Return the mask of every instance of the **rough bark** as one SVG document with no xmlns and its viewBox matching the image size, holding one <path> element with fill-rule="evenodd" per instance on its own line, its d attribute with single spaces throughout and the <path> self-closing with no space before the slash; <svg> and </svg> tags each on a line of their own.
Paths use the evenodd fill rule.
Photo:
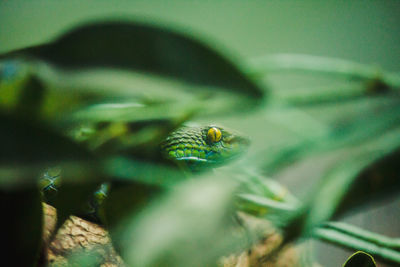
<svg viewBox="0 0 400 267">
<path fill-rule="evenodd" d="M 113 247 L 109 236 L 106 230 L 101 226 L 91 222 L 87 221 L 75 216 L 70 216 L 55 234 L 54 230 L 56 223 L 56 209 L 44 203 L 44 233 L 43 237 L 44 243 L 44 257 L 48 265 L 53 266 L 67 266 L 68 262 L 68 256 L 72 253 L 81 251 L 86 252 L 94 252 L 100 256 L 99 261 L 99 265 L 103 267 L 111 267 L 124 266 L 122 260 Z"/>
<path fill-rule="evenodd" d="M 95 251 L 99 256 L 99 266 L 104 267 L 116 267 L 125 266 L 121 258 L 116 252 L 112 245 L 110 238 L 106 230 L 101 226 L 74 216 L 71 216 L 55 234 L 54 230 L 56 223 L 56 209 L 44 203 L 44 229 L 43 236 L 44 244 L 43 253 L 44 265 L 55 266 L 67 266 L 69 262 L 68 256 L 72 253 L 80 250 L 86 252 L 91 252 Z M 264 239 L 246 251 L 221 258 L 220 265 L 224 267 L 275 267 L 300 266 L 299 259 L 301 249 L 293 246 L 287 246 L 283 249 L 275 256 L 271 258 L 265 257 L 280 244 L 282 239 L 279 234 L 266 230 Z M 241 219 L 245 221 L 247 227 L 251 227 L 253 231 L 271 229 L 266 221 L 258 220 L 242 214 Z"/>
</svg>

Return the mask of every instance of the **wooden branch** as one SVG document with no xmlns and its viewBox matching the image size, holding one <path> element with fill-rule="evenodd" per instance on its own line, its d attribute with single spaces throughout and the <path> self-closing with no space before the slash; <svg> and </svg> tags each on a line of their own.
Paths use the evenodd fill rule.
<svg viewBox="0 0 400 267">
<path fill-rule="evenodd" d="M 75 216 L 69 217 L 55 235 L 54 230 L 56 223 L 56 210 L 54 207 L 44 204 L 44 233 L 43 237 L 44 245 L 44 257 L 47 265 L 62 266 L 67 266 L 68 262 L 68 256 L 72 253 L 81 250 L 87 252 L 92 251 L 101 255 L 100 266 L 105 267 L 117 267 L 124 266 L 122 259 L 116 252 L 112 245 L 108 232 L 101 226 L 91 222 L 87 221 Z"/>
<path fill-rule="evenodd" d="M 122 260 L 113 247 L 107 231 L 101 226 L 72 215 L 55 234 L 54 230 L 56 223 L 57 213 L 55 208 L 43 203 L 44 208 L 43 257 L 43 266 L 68 266 L 70 260 L 68 257 L 72 253 L 81 250 L 85 252 L 95 251 L 101 255 L 99 262 L 99 266 L 104 267 L 120 267 L 125 266 Z M 263 266 L 275 267 L 300 266 L 300 258 L 301 248 L 292 245 L 287 246 L 283 249 L 274 257 L 265 261 L 261 260 L 276 247 L 280 245 L 282 241 L 282 237 L 275 232 L 271 232 L 271 228 L 266 221 L 262 220 L 242 214 L 240 219 L 245 222 L 245 227 L 250 227 L 254 231 L 265 231 L 265 238 L 258 243 L 246 251 L 221 258 L 219 265 L 225 267 L 265 267 Z"/>
</svg>

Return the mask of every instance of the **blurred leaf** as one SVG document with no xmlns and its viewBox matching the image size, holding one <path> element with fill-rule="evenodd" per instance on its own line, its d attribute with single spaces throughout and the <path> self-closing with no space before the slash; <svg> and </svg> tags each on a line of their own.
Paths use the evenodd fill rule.
<svg viewBox="0 0 400 267">
<path fill-rule="evenodd" d="M 292 198 L 292 197 L 287 189 L 276 181 L 271 178 L 266 177 L 256 172 L 252 172 L 245 169 L 243 175 L 239 176 L 239 180 L 241 183 L 240 189 L 240 193 L 257 195 L 270 198 L 275 200 L 282 201 L 285 199 Z"/>
<path fill-rule="evenodd" d="M 136 182 L 166 189 L 170 189 L 178 183 L 188 179 L 188 174 L 179 169 L 175 168 L 171 166 L 155 162 L 123 157 L 111 157 L 106 159 L 101 163 L 106 174 L 113 178 L 113 180 L 123 182 Z"/>
<path fill-rule="evenodd" d="M 155 161 L 147 161 L 144 159 L 138 160 L 133 158 L 119 157 L 112 157 L 104 160 L 101 164 L 106 174 L 112 178 L 112 184 L 108 194 L 107 200 L 104 205 L 104 209 L 107 225 L 111 228 L 118 224 L 130 214 L 137 213 L 146 208 L 150 202 L 178 184 L 188 178 L 187 174 L 181 170 Z"/>
<path fill-rule="evenodd" d="M 98 183 L 90 182 L 91 179 L 87 177 L 81 177 L 83 181 L 78 184 L 69 182 L 68 176 L 62 175 L 61 179 L 67 181 L 58 188 L 56 196 L 55 196 L 47 202 L 58 210 L 57 215 L 57 227 L 60 227 L 69 216 L 72 215 L 78 216 L 90 221 L 99 222 L 100 218 L 99 219 L 95 213 L 94 207 L 91 206 L 90 207 L 94 192 L 99 188 L 100 184 Z M 85 182 L 85 179 L 90 180 Z"/>
<path fill-rule="evenodd" d="M 168 120 L 149 120 L 125 122 L 114 121 L 116 122 L 91 123 L 87 126 L 83 126 L 70 132 L 70 135 L 84 143 L 89 149 L 98 155 L 106 155 L 104 156 L 119 154 L 132 157 L 136 159 L 145 160 L 156 162 L 165 162 L 161 152 L 160 145 L 171 132 L 182 125 L 191 116 L 188 113 L 186 116 Z"/>
<path fill-rule="evenodd" d="M 24 86 L 20 87 L 21 92 L 19 94 L 15 104 L 15 112 L 17 116 L 32 120 L 36 119 L 40 113 L 40 108 L 44 97 L 45 89 L 43 85 L 40 80 L 33 76 L 31 76 L 25 81 Z M 15 89 L 17 88 L 12 88 Z"/>
<path fill-rule="evenodd" d="M 86 149 L 67 138 L 59 135 L 48 127 L 16 118 L 10 117 L 0 114 L 0 138 L 1 142 L 0 163 L 2 173 L 8 176 L 2 175 L 0 181 L 3 186 L 8 185 L 27 184 L 36 185 L 40 172 L 49 166 L 64 161 L 75 162 L 80 160 L 86 163 L 93 158 Z M 37 176 L 32 176 L 33 171 Z M 37 179 L 32 180 L 33 177 Z"/>
<path fill-rule="evenodd" d="M 1 225 L 2 233 L 2 242 L 4 242 L 0 254 L 3 262 L 17 266 L 36 266 L 36 263 L 39 258 L 40 249 L 42 248 L 42 205 L 40 195 L 38 191 L 35 187 L 12 190 L 6 190 L 0 189 L 0 204 L 2 216 Z"/>
<path fill-rule="evenodd" d="M 147 209 L 149 204 L 155 199 L 165 192 L 165 189 L 160 186 L 137 182 L 126 182 L 119 181 L 121 182 L 113 182 L 107 196 L 107 199 L 104 203 L 102 210 L 104 213 L 105 222 L 108 228 L 112 229 L 124 222 L 127 218 Z M 116 248 L 119 249 L 124 249 L 117 241 Z"/>
<path fill-rule="evenodd" d="M 285 212 L 290 213 L 294 212 L 298 208 L 297 206 L 272 199 L 260 196 L 249 194 L 238 194 L 239 202 L 239 209 L 245 211 L 249 213 L 255 213 L 259 215 L 274 213 L 278 212 L 281 216 Z"/>
<path fill-rule="evenodd" d="M 400 150 L 398 147 L 396 150 L 374 162 L 360 172 L 350 188 L 347 188 L 346 194 L 342 199 L 340 205 L 337 207 L 336 216 L 340 216 L 351 208 L 368 204 L 382 198 L 389 198 L 398 194 L 400 187 L 400 169 L 398 163 L 400 159 Z"/>
<path fill-rule="evenodd" d="M 13 66 L 16 73 L 13 78 L 2 77 L 0 72 L 0 92 L 2 96 L 0 99 L 0 110 L 7 114 L 30 120 L 34 119 L 38 121 L 45 121 L 54 125 L 55 121 L 59 122 L 69 112 L 74 111 L 78 108 L 101 99 L 101 94 L 84 90 L 67 90 L 55 87 L 48 83 L 49 82 L 36 72 L 41 72 L 39 67 L 33 66 L 21 60 L 6 60 L 0 62 L 0 70 L 10 68 L 9 65 Z"/>
<path fill-rule="evenodd" d="M 223 87 L 236 90 L 240 93 L 261 97 L 263 93 L 225 58 L 207 46 L 189 37 L 165 28 L 137 23 L 115 22 L 104 22 L 85 26 L 75 29 L 64 35 L 57 40 L 49 44 L 28 48 L 13 52 L 8 55 L 23 54 L 36 57 L 67 68 L 110 67 L 125 68 L 179 78 L 195 84 Z"/>
<path fill-rule="evenodd" d="M 9 85 L 13 85 L 18 84 L 15 82 L 23 82 L 23 78 L 25 75 L 27 71 L 26 66 L 22 66 L 18 61 L 12 60 L 9 60 L 5 61 L 0 61 L 0 88 L 5 88 Z"/>
<path fill-rule="evenodd" d="M 364 252 L 360 251 L 358 251 L 349 257 L 343 265 L 343 267 L 376 267 L 376 264 L 372 256 Z"/>
<path fill-rule="evenodd" d="M 57 195 L 49 202 L 60 210 L 56 215 L 60 216 L 58 222 L 60 225 L 70 214 L 80 214 L 84 205 L 86 205 L 89 197 L 96 187 L 96 182 L 100 178 L 94 174 L 93 164 L 94 159 L 90 152 L 83 147 L 69 139 L 58 134 L 49 127 L 40 124 L 39 121 L 30 121 L 15 117 L 10 117 L 0 114 L 0 139 L 2 143 L 2 147 L 0 155 L 0 184 L 3 189 L 12 190 L 27 188 L 37 191 L 39 180 L 47 167 L 57 164 L 63 169 L 62 180 L 63 186 L 57 190 Z"/>
<path fill-rule="evenodd" d="M 204 96 L 216 94 L 222 89 L 230 93 L 219 96 L 236 96 L 236 100 L 230 104 L 230 112 L 236 111 L 232 106 L 241 103 L 243 109 L 249 109 L 262 102 L 265 92 L 251 80 L 236 66 L 224 56 L 198 41 L 181 33 L 161 27 L 137 23 L 119 22 L 106 22 L 82 26 L 73 30 L 50 43 L 7 53 L 2 58 L 19 57 L 39 59 L 67 70 L 69 75 L 91 68 L 109 68 L 124 69 L 146 74 L 151 74 L 165 78 L 177 79 L 187 83 L 192 86 L 183 86 L 181 91 L 196 92 L 201 92 Z M 45 80 L 52 76 L 59 76 L 56 69 L 52 70 L 52 66 L 40 65 L 34 67 L 36 73 Z M 224 105 L 223 101 L 218 102 Z M 53 81 L 58 79 L 53 77 Z"/>
<path fill-rule="evenodd" d="M 279 101 L 292 106 L 298 106 L 303 107 L 327 105 L 339 105 L 346 101 L 353 101 L 357 99 L 365 98 L 367 96 L 372 97 L 370 91 L 377 90 L 385 91 L 385 88 L 378 89 L 378 87 L 385 87 L 385 85 L 378 85 L 379 81 L 372 81 L 368 83 L 350 82 L 347 84 L 338 86 L 338 85 L 321 86 L 315 87 L 310 86 L 303 88 L 299 88 L 288 90 L 274 90 L 271 92 L 273 96 L 277 98 Z M 394 97 L 398 97 L 398 92 L 393 92 L 387 93 L 385 94 Z"/>
<path fill-rule="evenodd" d="M 36 184 L 37 180 L 23 180 L 21 174 L 26 173 L 23 169 L 32 170 L 36 170 L 37 176 L 39 176 L 38 170 L 43 169 L 50 165 L 64 161 L 75 161 L 80 160 L 87 161 L 91 159 L 90 153 L 82 147 L 69 139 L 61 136 L 49 128 L 44 127 L 38 123 L 34 123 L 19 119 L 6 116 L 0 113 L 0 134 L 1 146 L 0 159 L 2 170 L 11 175 L 8 177 L 2 176 L 1 183 L 10 185 L 21 183 Z M 28 178 L 32 178 L 31 174 Z"/>
<path fill-rule="evenodd" d="M 248 74 L 255 76 L 262 76 L 266 73 L 281 71 L 301 72 L 315 74 L 321 74 L 339 76 L 351 79 L 368 80 L 373 80 L 378 79 L 387 85 L 399 88 L 400 86 L 400 75 L 397 73 L 387 73 L 382 71 L 379 67 L 372 65 L 373 66 L 358 63 L 347 60 L 300 54 L 278 54 L 259 57 L 249 61 Z"/>
<path fill-rule="evenodd" d="M 399 129 L 396 129 L 370 142 L 364 144 L 364 146 L 346 149 L 340 158 L 340 163 L 331 169 L 312 192 L 308 202 L 301 211 L 294 215 L 289 224 L 284 227 L 286 232 L 287 240 L 292 240 L 303 234 L 307 235 L 311 233 L 315 226 L 319 225 L 325 221 L 336 217 L 349 210 L 371 201 L 375 201 L 382 198 L 387 198 L 397 193 L 400 189 L 399 169 L 397 164 L 399 153 Z M 377 176 L 370 170 L 381 170 L 385 176 Z"/>
<path fill-rule="evenodd" d="M 30 122 L 16 118 L 5 116 L 0 113 L 0 139 L 2 143 L 1 146 L 0 160 L 2 165 L 7 164 L 18 164 L 16 163 L 30 164 L 46 162 L 46 164 L 63 160 L 69 161 L 80 160 L 87 160 L 91 158 L 90 153 L 81 146 L 69 139 L 58 134 L 49 127 L 35 123 Z"/>
<path fill-rule="evenodd" d="M 318 217 L 317 221 L 329 219 L 332 216 L 337 216 L 346 211 L 356 206 L 384 197 L 389 197 L 400 190 L 399 168 L 397 163 L 400 155 L 398 150 L 400 146 L 398 137 L 400 129 L 397 129 L 369 143 L 358 149 L 348 151 L 347 155 L 341 159 L 342 164 L 333 168 L 322 181 L 322 184 L 315 196 L 311 215 Z"/>
<path fill-rule="evenodd" d="M 233 221 L 234 210 L 232 206 L 232 195 L 236 187 L 233 181 L 223 177 L 213 178 L 190 180 L 170 191 L 162 197 L 151 203 L 149 207 L 138 215 L 132 214 L 130 218 L 121 223 L 119 228 L 111 229 L 113 241 L 119 245 L 123 257 L 127 263 L 133 266 L 216 266 L 217 258 L 231 251 L 242 242 L 234 242 L 236 237 L 232 236 L 234 225 Z"/>
<path fill-rule="evenodd" d="M 385 101 L 379 105 L 367 105 L 366 108 L 361 109 L 353 114 L 341 114 L 339 110 L 335 116 L 334 121 L 330 123 L 330 129 L 321 132 L 320 135 L 311 139 L 307 138 L 289 145 L 284 148 L 280 147 L 274 151 L 269 150 L 264 157 L 264 167 L 270 174 L 278 172 L 288 166 L 308 157 L 318 155 L 328 151 L 343 149 L 357 145 L 361 145 L 368 140 L 372 140 L 378 136 L 394 128 L 400 121 L 400 105 L 397 99 Z"/>
<path fill-rule="evenodd" d="M 238 209 L 247 213 L 273 220 L 272 217 L 277 216 L 280 218 L 292 213 L 300 207 L 297 199 L 293 196 L 290 193 L 287 189 L 274 180 L 255 173 L 245 172 L 245 176 L 240 177 L 239 181 L 241 182 L 237 194 L 237 199 L 236 204 Z"/>
<path fill-rule="evenodd" d="M 95 245 L 95 247 L 88 250 L 89 249 L 79 249 L 75 250 L 71 253 L 68 254 L 67 261 L 68 262 L 67 266 L 70 267 L 79 267 L 83 266 L 88 267 L 97 267 L 102 265 L 102 258 L 105 256 L 101 254 L 101 251 L 97 251 Z M 60 264 L 61 263 L 56 261 L 55 264 L 50 264 L 50 267 L 56 267 L 60 265 Z"/>
</svg>

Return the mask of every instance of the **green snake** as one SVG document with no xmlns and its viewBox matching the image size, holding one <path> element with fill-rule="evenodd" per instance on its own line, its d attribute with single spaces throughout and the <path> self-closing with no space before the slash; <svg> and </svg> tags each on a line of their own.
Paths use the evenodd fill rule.
<svg viewBox="0 0 400 267">
<path fill-rule="evenodd" d="M 231 160 L 241 155 L 247 148 L 249 144 L 248 139 L 236 133 L 218 126 L 210 125 L 212 126 L 183 126 L 170 133 L 160 145 L 161 153 L 165 158 L 173 161 L 178 165 L 195 172 L 201 171 L 222 165 Z M 41 186 L 45 201 L 56 195 L 61 177 L 57 171 L 53 172 L 48 171 L 43 174 L 41 181 Z M 109 184 L 102 184 L 98 190 L 94 194 L 91 200 L 90 208 L 95 214 L 98 207 L 107 196 L 109 188 Z"/>
<path fill-rule="evenodd" d="M 246 149 L 249 143 L 248 139 L 220 127 L 214 126 L 192 127 L 184 126 L 173 132 L 169 135 L 161 145 L 161 150 L 166 157 L 174 161 L 181 162 L 193 169 L 209 168 L 224 164 L 238 156 Z"/>
</svg>

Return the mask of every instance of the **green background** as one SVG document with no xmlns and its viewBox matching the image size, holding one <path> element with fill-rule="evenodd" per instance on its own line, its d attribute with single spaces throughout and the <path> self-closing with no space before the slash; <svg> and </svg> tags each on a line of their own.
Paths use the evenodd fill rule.
<svg viewBox="0 0 400 267">
<path fill-rule="evenodd" d="M 298 53 L 341 58 L 379 66 L 387 70 L 400 71 L 400 1 L 175 1 L 16 1 L 0 0 L 0 53 L 19 48 L 40 43 L 54 38 L 70 27 L 88 21 L 110 18 L 117 19 L 141 20 L 175 26 L 216 46 L 239 60 L 246 60 L 267 54 L 280 53 Z M 400 200 L 385 206 L 369 209 L 360 214 L 349 217 L 345 220 L 365 228 L 391 236 L 399 236 Z M 235 120 L 235 127 L 249 135 L 252 139 L 259 140 L 266 138 L 259 133 L 271 132 L 271 144 L 276 136 L 291 134 L 292 128 L 274 123 L 270 124 L 264 120 L 264 114 L 255 114 L 251 119 L 241 118 L 227 119 L 224 123 L 230 125 Z M 341 249 L 316 242 L 316 255 L 323 266 L 339 266 L 350 253 Z M 273 76 L 269 78 L 270 85 L 287 87 L 296 86 L 300 79 L 286 79 L 281 76 Z M 291 187 L 308 187 L 304 181 L 293 181 L 283 176 L 283 180 Z M 295 130 L 301 131 L 301 125 L 295 125 Z"/>
</svg>

